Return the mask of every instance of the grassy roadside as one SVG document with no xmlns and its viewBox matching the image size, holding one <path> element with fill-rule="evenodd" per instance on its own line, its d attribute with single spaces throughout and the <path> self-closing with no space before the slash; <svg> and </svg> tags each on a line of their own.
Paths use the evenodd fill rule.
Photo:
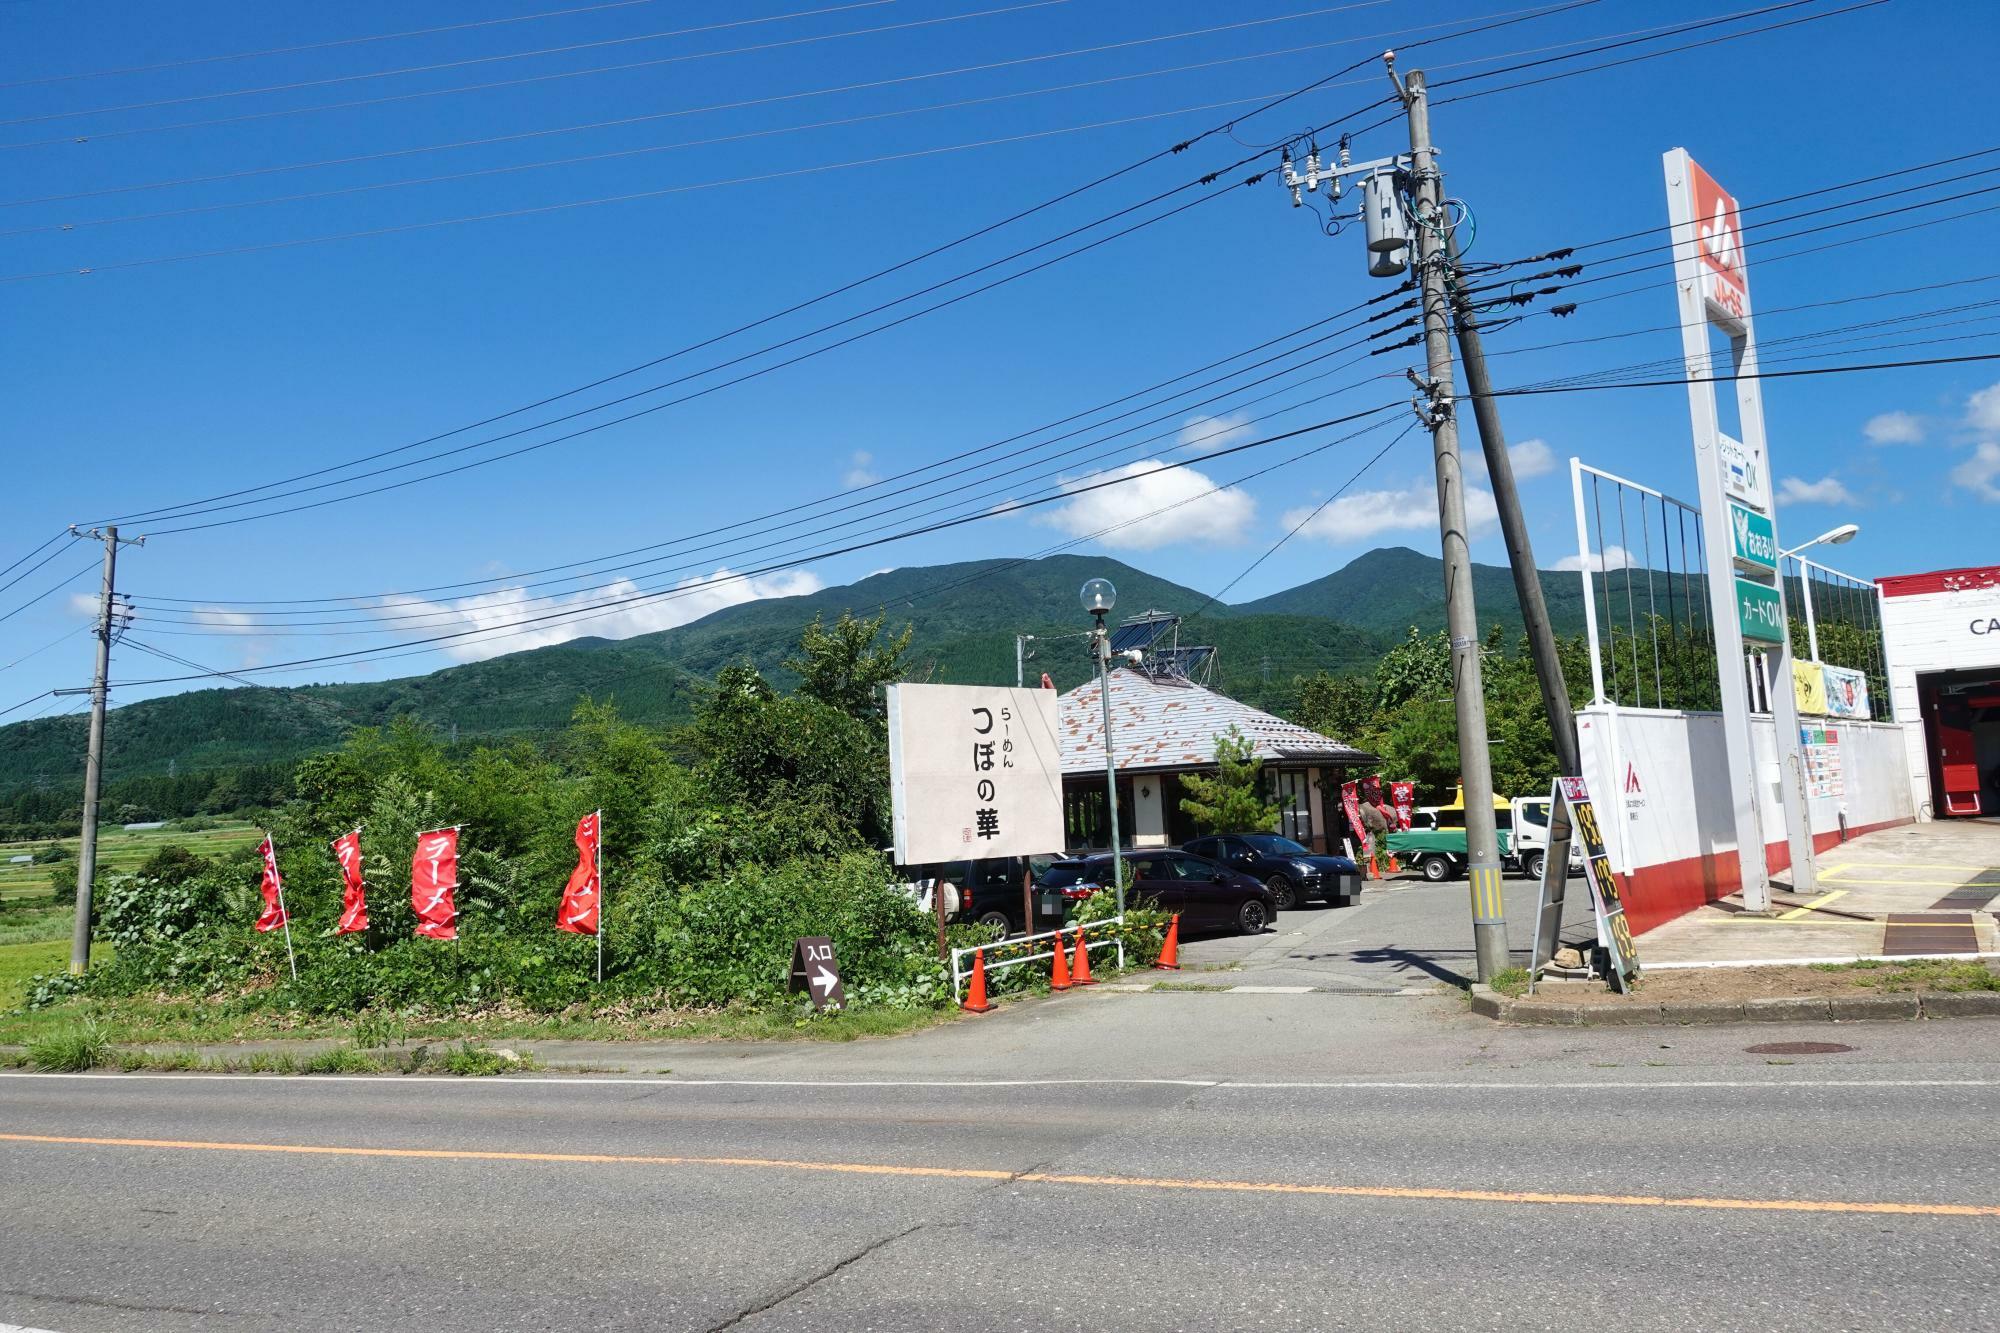
<svg viewBox="0 0 2000 1333">
<path fill-rule="evenodd" d="M 43 1010 L 0 1012 L 0 1046 L 26 1047 L 60 1032 L 90 1029 L 111 1046 L 212 1046 L 254 1041 L 367 1038 L 371 1043 L 396 1042 L 535 1040 L 620 1041 L 671 1040 L 712 1041 L 842 1041 L 903 1035 L 951 1020 L 956 1010 L 878 1008 L 814 1015 L 792 1006 L 703 1010 L 616 1008 L 545 1015 L 499 1008 L 461 1013 L 384 1015 L 366 1014 L 357 1019 L 314 1019 L 261 1011 L 231 1012 L 230 1005 L 193 1000 L 80 997 Z"/>
</svg>

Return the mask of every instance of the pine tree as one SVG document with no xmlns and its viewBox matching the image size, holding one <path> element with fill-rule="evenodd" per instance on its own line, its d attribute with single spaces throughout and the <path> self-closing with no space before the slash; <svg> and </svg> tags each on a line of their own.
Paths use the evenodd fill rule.
<svg viewBox="0 0 2000 1333">
<path fill-rule="evenodd" d="M 1255 756 L 1253 743 L 1233 725 L 1228 733 L 1216 737 L 1217 774 L 1212 777 L 1188 774 L 1181 778 L 1182 791 L 1181 808 L 1205 832 L 1269 832 L 1277 829 L 1280 816 L 1277 806 L 1263 797 L 1260 787 L 1262 760 Z"/>
</svg>

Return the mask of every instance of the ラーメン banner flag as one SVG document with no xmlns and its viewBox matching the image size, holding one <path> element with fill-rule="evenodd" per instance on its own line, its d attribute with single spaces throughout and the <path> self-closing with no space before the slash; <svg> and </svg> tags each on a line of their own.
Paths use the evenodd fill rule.
<svg viewBox="0 0 2000 1333">
<path fill-rule="evenodd" d="M 343 902 L 342 913 L 335 931 L 336 935 L 364 932 L 369 928 L 360 843 L 360 830 L 356 829 L 334 841 L 331 845 L 340 867 L 343 883 Z"/>
<path fill-rule="evenodd" d="M 412 867 L 412 904 L 417 918 L 415 934 L 433 939 L 452 940 L 456 939 L 454 892 L 457 884 L 458 828 L 452 827 L 419 834 Z"/>
<path fill-rule="evenodd" d="M 288 926 L 288 916 L 283 904 L 282 893 L 282 882 L 275 857 L 275 850 L 273 840 L 268 835 L 258 848 L 263 864 L 260 887 L 265 909 L 255 923 L 255 929 L 260 932 L 275 931 Z"/>
<path fill-rule="evenodd" d="M 601 897 L 600 861 L 601 833 L 601 811 L 584 816 L 578 823 L 575 834 L 578 861 L 565 887 L 558 913 L 557 929 L 573 933 L 595 935 L 599 928 Z"/>
</svg>

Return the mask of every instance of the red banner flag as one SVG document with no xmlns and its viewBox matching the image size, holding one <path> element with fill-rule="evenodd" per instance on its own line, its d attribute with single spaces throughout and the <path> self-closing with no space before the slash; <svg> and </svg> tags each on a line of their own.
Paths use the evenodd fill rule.
<svg viewBox="0 0 2000 1333">
<path fill-rule="evenodd" d="M 1398 781 L 1390 784 L 1395 809 L 1400 829 L 1409 830 L 1412 825 L 1414 790 L 1415 783 L 1408 781 Z"/>
<path fill-rule="evenodd" d="M 1365 840 L 1365 831 L 1361 822 L 1358 784 L 1352 780 L 1341 783 L 1342 806 L 1351 836 L 1357 840 Z"/>
<path fill-rule="evenodd" d="M 417 920 L 415 931 L 420 936 L 443 940 L 456 940 L 454 891 L 457 885 L 458 829 L 454 827 L 419 834 L 412 866 L 412 902 Z"/>
<path fill-rule="evenodd" d="M 283 904 L 282 883 L 275 857 L 273 840 L 268 835 L 260 845 L 259 851 L 263 864 L 260 889 L 265 907 L 255 924 L 256 931 L 267 933 L 288 927 L 288 915 Z"/>
<path fill-rule="evenodd" d="M 343 910 L 335 931 L 336 935 L 364 932 L 370 927 L 366 904 L 360 843 L 360 830 L 356 829 L 334 841 L 331 845 L 339 863 L 343 881 Z"/>
<path fill-rule="evenodd" d="M 601 815 L 601 811 L 584 816 L 578 823 L 574 841 L 580 855 L 565 888 L 558 913 L 557 929 L 573 933 L 595 935 L 599 928 L 601 893 L 600 867 Z"/>
</svg>

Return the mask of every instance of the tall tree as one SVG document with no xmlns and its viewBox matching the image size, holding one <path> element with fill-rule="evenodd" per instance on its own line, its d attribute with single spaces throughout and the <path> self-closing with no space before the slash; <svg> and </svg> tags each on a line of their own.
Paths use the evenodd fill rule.
<svg viewBox="0 0 2000 1333">
<path fill-rule="evenodd" d="M 1260 779 L 1263 760 L 1255 756 L 1253 743 L 1233 725 L 1227 733 L 1216 737 L 1217 774 L 1212 777 L 1191 774 L 1182 776 L 1181 808 L 1205 832 L 1268 832 L 1277 829 L 1280 813 L 1276 805 L 1263 797 Z"/>
<path fill-rule="evenodd" d="M 903 657 L 912 639 L 913 625 L 880 643 L 887 612 L 866 620 L 858 620 L 844 610 L 839 620 L 828 629 L 817 616 L 801 633 L 798 653 L 783 664 L 800 678 L 797 694 L 878 726 L 885 722 L 880 687 L 900 680 L 905 672 Z"/>
</svg>

